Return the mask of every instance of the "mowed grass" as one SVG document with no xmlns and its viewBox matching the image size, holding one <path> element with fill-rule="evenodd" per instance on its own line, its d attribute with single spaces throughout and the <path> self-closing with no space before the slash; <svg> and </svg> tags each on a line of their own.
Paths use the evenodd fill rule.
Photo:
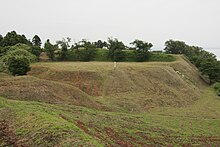
<svg viewBox="0 0 220 147">
<path fill-rule="evenodd" d="M 201 79 L 197 70 L 180 56 L 174 56 L 177 60 L 173 62 L 166 62 L 126 63 L 128 62 L 119 63 L 116 70 L 113 69 L 113 63 L 109 62 L 69 62 L 37 63 L 32 65 L 32 70 L 28 76 L 16 78 L 4 75 L 0 76 L 1 88 L 0 107 L 0 125 L 4 124 L 6 126 L 0 127 L 0 146 L 14 145 L 39 146 L 143 146 L 218 146 L 220 143 L 220 100 L 214 91 L 212 87 L 207 86 Z M 91 84 L 96 85 L 100 93 L 94 95 L 86 90 L 80 89 L 79 82 L 89 85 Z M 75 94 L 82 95 L 97 107 L 90 107 L 84 104 L 80 97 L 70 97 Z M 60 102 L 63 98 L 58 95 L 60 88 L 68 101 L 73 100 L 69 103 L 65 102 Z M 54 96 L 48 92 L 52 90 L 59 101 L 55 103 L 52 102 Z M 72 92 L 67 92 L 61 89 L 68 87 Z M 12 88 L 10 92 L 10 87 L 16 88 L 16 93 Z M 24 88 L 25 83 L 28 83 L 25 89 Z M 10 93 L 11 99 L 6 92 Z M 34 100 L 40 96 L 41 99 Z M 44 84 L 43 88 L 39 85 Z M 55 84 L 54 88 L 51 84 Z"/>
</svg>

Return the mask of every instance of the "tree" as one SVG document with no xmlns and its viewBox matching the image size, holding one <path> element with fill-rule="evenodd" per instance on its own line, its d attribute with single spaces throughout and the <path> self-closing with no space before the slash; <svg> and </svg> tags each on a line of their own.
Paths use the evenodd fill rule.
<svg viewBox="0 0 220 147">
<path fill-rule="evenodd" d="M 32 44 L 35 46 L 41 47 L 42 42 L 41 41 L 40 37 L 37 35 L 35 35 L 32 40 Z"/>
<path fill-rule="evenodd" d="M 16 55 L 17 56 L 13 56 L 8 59 L 8 64 L 7 64 L 9 72 L 13 73 L 11 74 L 15 76 L 16 75 L 26 75 L 29 70 L 30 72 L 30 63 L 28 59 L 24 56 L 20 56 Z"/>
<path fill-rule="evenodd" d="M 2 42 L 2 46 L 11 46 L 15 45 L 19 43 L 27 44 L 31 44 L 30 43 L 26 38 L 25 35 L 20 35 L 18 34 L 14 31 L 10 32 L 9 31 L 3 39 Z"/>
<path fill-rule="evenodd" d="M 51 60 L 52 61 L 56 60 L 55 59 L 55 53 L 54 53 L 56 49 L 56 46 L 51 44 L 49 39 L 48 38 L 44 45 L 44 48 L 47 54 Z"/>
<path fill-rule="evenodd" d="M 42 51 L 42 49 L 38 46 L 31 46 L 29 50 L 30 52 L 36 56 L 37 56 L 37 57 L 39 61 L 39 57 Z"/>
<path fill-rule="evenodd" d="M 95 56 L 95 52 L 96 46 L 90 42 L 88 41 L 84 41 L 83 44 L 84 49 L 85 48 L 83 57 L 81 59 L 84 61 L 89 61 L 93 60 L 94 56 Z"/>
<path fill-rule="evenodd" d="M 137 61 L 141 62 L 146 61 L 149 56 L 149 51 L 153 46 L 151 43 L 145 42 L 141 40 L 137 40 L 137 39 L 131 43 L 129 44 L 133 45 L 136 51 L 136 61 Z"/>
<path fill-rule="evenodd" d="M 67 39 L 63 38 L 61 41 L 57 41 L 57 45 L 60 45 L 61 47 L 60 60 L 65 61 L 67 60 L 67 54 L 68 48 L 69 46 L 70 48 L 69 43 L 71 40 L 71 38 L 67 37 Z"/>
<path fill-rule="evenodd" d="M 168 40 L 170 41 L 166 41 L 165 44 L 165 49 L 164 49 L 167 53 L 174 54 L 184 54 L 186 50 L 187 46 L 185 42 L 181 41 Z"/>
<path fill-rule="evenodd" d="M 92 43 L 94 44 L 96 48 L 101 48 L 108 47 L 108 43 L 106 41 L 98 40 L 99 41 Z"/>
<path fill-rule="evenodd" d="M 110 38 L 108 38 L 108 43 L 109 55 L 108 53 L 109 59 L 110 57 L 112 61 L 122 61 L 125 57 L 125 55 L 123 51 L 125 48 L 125 47 L 124 43 L 115 38 L 116 39 Z"/>
<path fill-rule="evenodd" d="M 210 84 L 212 84 L 216 82 L 220 81 L 220 61 L 214 60 L 211 58 L 207 59 L 205 59 L 201 64 L 201 65 L 200 69 L 203 75 L 207 75 L 208 76 L 210 80 Z"/>
<path fill-rule="evenodd" d="M 204 50 L 202 50 L 195 56 L 194 57 L 194 61 L 195 59 L 194 63 L 196 67 L 200 68 L 202 65 L 201 66 L 202 63 L 208 61 L 208 60 L 212 61 L 210 60 L 216 61 L 217 60 L 215 55 L 214 54 Z"/>
</svg>

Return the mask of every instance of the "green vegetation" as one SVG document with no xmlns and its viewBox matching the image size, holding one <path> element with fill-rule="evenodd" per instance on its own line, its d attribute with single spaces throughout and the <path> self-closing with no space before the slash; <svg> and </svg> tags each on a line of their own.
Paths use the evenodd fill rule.
<svg viewBox="0 0 220 147">
<path fill-rule="evenodd" d="M 186 55 L 191 62 L 200 70 L 202 74 L 208 76 L 209 80 L 210 80 L 210 84 L 220 81 L 220 61 L 218 61 L 215 55 L 209 52 L 204 50 L 200 47 L 192 46 L 187 45 L 185 42 L 181 41 L 178 41 L 170 40 L 166 42 L 165 45 L 166 46 L 164 50 L 168 53 L 175 54 L 182 54 Z"/>
<path fill-rule="evenodd" d="M 28 60 L 30 62 L 35 62 L 36 60 L 36 56 L 27 51 L 28 50 L 18 48 L 18 49 L 8 51 L 2 58 L 5 63 L 7 64 L 8 57 L 9 58 L 15 56 L 25 56 Z"/>
<path fill-rule="evenodd" d="M 182 58 L 182 56 L 175 56 L 176 60 L 173 62 L 156 62 L 130 63 L 124 62 L 118 63 L 118 68 L 114 71 L 111 62 L 58 62 L 34 63 L 28 76 L 20 77 L 13 77 L 0 75 L 0 123 L 1 125 L 0 130 L 4 137 L 0 141 L 0 145 L 46 146 L 124 146 L 144 146 L 142 145 L 154 146 L 158 145 L 165 146 L 171 145 L 173 146 L 196 145 L 205 146 L 210 145 L 215 146 L 220 143 L 219 136 L 220 110 L 219 112 L 220 103 L 219 99 L 211 88 L 207 87 L 200 78 L 197 70 Z"/>
<path fill-rule="evenodd" d="M 22 49 L 27 51 L 36 56 L 36 58 L 39 62 L 39 60 L 49 61 L 87 61 L 85 62 L 92 61 L 109 61 L 128 62 L 132 62 L 139 61 L 137 62 L 152 61 L 174 61 L 174 58 L 169 55 L 167 55 L 160 53 L 154 54 L 156 53 L 149 52 L 153 45 L 150 43 L 140 40 L 136 40 L 131 43 L 132 47 L 128 47 L 121 41 L 116 38 L 108 38 L 108 42 L 100 40 L 93 42 L 88 41 L 84 39 L 78 42 L 71 46 L 70 43 L 71 39 L 68 37 L 64 39 L 57 41 L 56 44 L 52 44 L 49 39 L 44 43 L 44 47 L 41 49 L 42 41 L 38 35 L 34 35 L 30 43 L 24 35 L 20 35 L 13 31 L 6 34 L 6 36 L 0 36 L 0 58 L 4 58 L 7 53 L 13 50 L 18 50 Z M 5 66 L 1 62 L 1 67 Z M 42 55 L 45 57 L 40 57 L 42 52 Z"/>
<path fill-rule="evenodd" d="M 0 146 L 106 146 L 218 146 L 220 142 L 220 131 L 219 127 L 220 121 L 220 86 L 218 82 L 220 78 L 220 66 L 215 56 L 199 47 L 190 46 L 183 42 L 170 40 L 166 42 L 165 52 L 151 52 L 153 44 L 140 40 L 136 40 L 131 43 L 131 47 L 126 46 L 123 42 L 115 38 L 109 38 L 107 42 L 100 40 L 93 42 L 84 39 L 70 46 L 70 38 L 60 40 L 53 44 L 48 39 L 41 49 L 42 42 L 39 36 L 35 35 L 30 43 L 25 36 L 12 31 L 4 36 L 0 36 L 0 71 L 5 71 L 0 73 Z M 209 78 L 211 84 L 215 82 L 213 87 L 207 85 L 196 67 L 198 67 L 201 73 Z M 42 53 L 52 62 L 34 62 L 41 60 Z M 113 63 L 108 61 L 118 61 L 117 67 L 113 69 Z M 26 75 L 24 76 L 12 76 L 7 73 L 6 69 L 13 75 Z M 69 61 L 87 61 L 85 62 L 67 62 Z M 185 54 L 183 55 L 171 55 L 173 54 Z M 65 62 L 53 62 L 55 61 L 67 61 Z"/>
<path fill-rule="evenodd" d="M 36 46 L 41 47 L 42 42 L 41 41 L 40 37 L 37 35 L 36 35 L 32 38 L 32 42 L 33 46 Z"/>
<path fill-rule="evenodd" d="M 215 89 L 218 96 L 220 96 L 220 83 L 216 83 L 214 86 L 214 90 Z"/>
<path fill-rule="evenodd" d="M 149 57 L 149 50 L 154 46 L 150 43 L 149 43 L 139 40 L 135 40 L 135 41 L 131 43 L 134 47 L 135 51 L 135 55 L 136 53 L 135 57 L 136 61 L 141 62 L 146 61 Z"/>
<path fill-rule="evenodd" d="M 29 70 L 30 72 L 30 63 L 28 59 L 24 56 L 11 56 L 13 57 L 9 57 L 7 63 L 8 68 L 9 72 L 13 73 L 11 74 L 14 75 L 26 75 Z"/>
<path fill-rule="evenodd" d="M 51 44 L 49 39 L 45 42 L 44 47 L 44 48 L 51 61 L 54 61 L 55 59 L 55 50 L 58 48 L 57 45 L 53 45 Z"/>
<path fill-rule="evenodd" d="M 152 53 L 149 58 L 148 61 L 164 62 L 171 62 L 176 60 L 175 57 L 169 54 L 159 53 Z"/>
<path fill-rule="evenodd" d="M 26 35 L 20 35 L 15 32 L 16 31 L 10 31 L 12 32 L 8 32 L 5 37 L 2 37 L 1 35 L 0 39 L 1 37 L 0 42 L 1 40 L 0 45 L 1 46 L 5 47 L 9 46 L 13 46 L 19 43 L 27 44 L 31 44 L 27 39 L 25 36 Z"/>
<path fill-rule="evenodd" d="M 59 60 L 64 61 L 68 60 L 67 59 L 67 53 L 69 45 L 69 42 L 72 40 L 70 38 L 64 39 L 64 37 L 62 41 L 57 41 L 57 45 L 60 45 L 61 46 L 61 50 L 59 54 L 59 58 L 58 56 Z"/>
<path fill-rule="evenodd" d="M 11 50 L 6 53 L 7 54 L 2 57 L 2 69 L 5 66 L 12 75 L 26 75 L 27 72 L 30 71 L 30 63 L 36 61 L 36 56 L 35 56 L 26 50 L 22 49 L 14 49 L 16 50 Z"/>
<path fill-rule="evenodd" d="M 35 145 L 50 146 L 58 145 L 61 146 L 77 146 L 81 145 L 86 146 L 103 146 L 107 145 L 120 146 L 124 143 L 124 144 L 136 146 L 145 145 L 164 145 L 162 146 L 171 145 L 175 146 L 192 145 L 210 145 L 214 146 L 218 144 L 219 128 L 218 130 L 219 119 L 211 119 L 205 116 L 196 118 L 185 116 L 184 110 L 171 116 L 151 113 L 149 114 L 141 114 L 99 111 L 82 107 L 44 104 L 45 103 L 14 101 L 1 98 L 0 97 L 1 117 L 3 112 L 8 112 L 9 116 L 15 120 L 15 124 L 9 124 L 17 127 L 16 128 L 14 136 L 16 136 L 18 140 L 21 138 L 27 139 L 19 144 L 23 144 L 21 143 L 31 146 Z"/>
<path fill-rule="evenodd" d="M 165 62 L 171 62 L 176 60 L 174 56 L 170 55 L 171 54 L 159 53 L 149 52 L 148 55 L 148 59 L 147 57 L 146 61 Z M 92 51 L 94 51 L 93 58 L 89 61 L 111 61 L 110 57 L 109 59 L 108 56 L 108 50 L 106 49 L 101 49 L 99 48 Z M 86 49 L 80 49 L 78 50 L 74 49 L 73 51 L 69 51 L 67 55 L 68 61 L 79 61 L 80 55 L 81 54 L 82 54 L 87 51 L 84 50 Z M 123 50 L 124 58 L 121 62 L 136 62 L 136 51 L 134 50 Z M 82 59 L 81 61 L 83 61 Z"/>
<path fill-rule="evenodd" d="M 108 50 L 107 49 L 97 48 L 96 51 L 95 58 L 94 56 L 94 61 L 110 61 L 112 60 L 108 58 Z"/>
<path fill-rule="evenodd" d="M 118 39 L 109 38 L 108 41 L 109 45 L 109 49 L 108 56 L 112 61 L 118 61 L 116 62 L 121 61 L 125 58 L 125 55 L 123 51 L 121 51 L 125 49 L 125 46 L 123 42 L 118 40 Z"/>
</svg>

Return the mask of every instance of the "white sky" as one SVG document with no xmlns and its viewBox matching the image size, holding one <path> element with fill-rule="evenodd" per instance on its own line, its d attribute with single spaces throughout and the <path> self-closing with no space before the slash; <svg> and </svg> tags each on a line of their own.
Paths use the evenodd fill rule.
<svg viewBox="0 0 220 147">
<path fill-rule="evenodd" d="M 25 34 L 27 38 L 31 38 L 36 34 L 38 34 L 44 42 L 48 38 L 54 42 L 63 38 L 64 37 L 71 37 L 73 42 L 83 39 L 87 39 L 93 41 L 100 39 L 105 40 L 109 37 L 115 37 L 123 41 L 127 44 L 135 39 L 141 39 L 153 43 L 155 49 L 164 49 L 164 42 L 169 39 L 181 40 L 192 45 L 196 45 L 211 49 L 220 59 L 220 0 L 0 0 L 0 34 L 4 35 L 8 32 L 14 30 L 21 34 Z"/>
</svg>

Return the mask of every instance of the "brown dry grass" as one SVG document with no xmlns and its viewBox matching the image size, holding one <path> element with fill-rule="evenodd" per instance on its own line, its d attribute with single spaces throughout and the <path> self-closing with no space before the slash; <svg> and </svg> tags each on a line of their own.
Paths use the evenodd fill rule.
<svg viewBox="0 0 220 147">
<path fill-rule="evenodd" d="M 126 62 L 118 63 L 117 69 L 113 71 L 113 63 L 109 62 L 65 62 L 43 63 L 32 64 L 32 71 L 28 74 L 36 77 L 53 81 L 63 82 L 78 88 L 90 95 L 95 96 L 100 96 L 96 99 L 101 103 L 102 103 L 114 109 L 124 109 L 132 111 L 145 111 L 157 107 L 164 107 L 168 106 L 177 107 L 184 107 L 194 102 L 199 97 L 200 93 L 199 87 L 203 87 L 204 83 L 201 78 L 196 68 L 181 56 L 176 56 L 177 61 L 173 62 L 146 62 L 142 63 Z"/>
<path fill-rule="evenodd" d="M 97 108 L 102 107 L 91 99 L 87 94 L 74 87 L 70 85 L 60 83 L 46 80 L 40 79 L 30 76 L 23 76 L 21 77 L 0 78 L 0 95 L 9 98 L 17 100 L 31 101 L 35 101 L 51 103 L 71 104 Z"/>
</svg>

